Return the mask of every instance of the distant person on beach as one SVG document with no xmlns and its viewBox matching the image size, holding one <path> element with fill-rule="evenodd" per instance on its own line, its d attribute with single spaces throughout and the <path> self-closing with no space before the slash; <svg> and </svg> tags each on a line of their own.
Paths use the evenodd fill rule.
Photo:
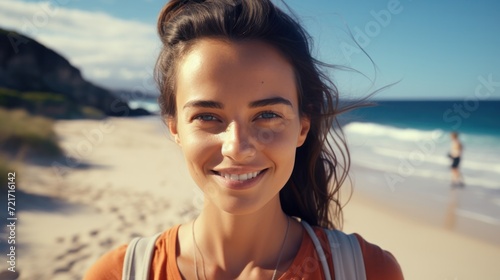
<svg viewBox="0 0 500 280">
<path fill-rule="evenodd" d="M 463 149 L 463 145 L 459 139 L 458 132 L 455 131 L 450 134 L 451 138 L 451 148 L 449 154 L 449 156 L 452 162 L 451 165 L 452 187 L 463 187 L 464 185 L 463 178 L 459 167 L 462 155 Z"/>
<path fill-rule="evenodd" d="M 363 279 L 403 280 L 401 268 L 392 254 L 367 241 L 357 234 L 348 235 L 339 231 L 342 227 L 342 208 L 339 191 L 348 173 L 349 153 L 336 117 L 348 108 L 340 108 L 337 88 L 326 74 L 326 64 L 312 58 L 310 37 L 296 19 L 278 8 L 268 0 L 231 0 L 169 1 L 161 12 L 158 21 L 158 30 L 163 46 L 156 65 L 156 77 L 161 93 L 159 103 L 163 117 L 176 143 L 180 146 L 193 180 L 204 193 L 203 207 L 199 216 L 192 221 L 171 228 L 150 239 L 150 251 L 142 251 L 133 243 L 119 247 L 101 257 L 89 270 L 85 279 L 120 279 L 128 274 L 130 256 L 140 261 L 151 255 L 140 268 L 147 268 L 139 279 Z"/>
</svg>

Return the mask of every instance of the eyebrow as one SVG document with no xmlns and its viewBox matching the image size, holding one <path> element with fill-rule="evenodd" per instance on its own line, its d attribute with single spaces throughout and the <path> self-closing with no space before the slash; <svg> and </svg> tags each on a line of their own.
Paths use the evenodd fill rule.
<svg viewBox="0 0 500 280">
<path fill-rule="evenodd" d="M 279 104 L 288 106 L 293 107 L 291 102 L 287 99 L 280 97 L 275 97 L 254 101 L 249 104 L 249 107 L 252 108 L 262 107 L 274 105 L 279 105 Z M 223 109 L 224 105 L 220 102 L 207 100 L 194 100 L 186 103 L 183 107 L 183 109 L 190 107 L 205 108 L 219 109 Z"/>
<path fill-rule="evenodd" d="M 280 105 L 278 104 L 286 105 L 292 107 L 293 107 L 291 102 L 287 99 L 280 97 L 274 97 L 272 98 L 264 99 L 251 102 L 249 106 L 251 108 L 261 107 L 273 105 Z"/>
<path fill-rule="evenodd" d="M 183 107 L 183 109 L 190 108 L 188 107 L 206 108 L 223 109 L 224 107 L 222 103 L 214 101 L 204 100 L 194 100 L 186 103 Z"/>
</svg>

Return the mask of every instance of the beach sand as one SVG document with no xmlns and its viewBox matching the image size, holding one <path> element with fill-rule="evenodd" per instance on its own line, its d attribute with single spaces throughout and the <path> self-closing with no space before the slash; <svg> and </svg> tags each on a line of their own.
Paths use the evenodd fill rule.
<svg viewBox="0 0 500 280">
<path fill-rule="evenodd" d="M 102 121 L 89 120 L 57 121 L 56 129 L 64 148 L 69 156 L 43 165 L 25 165 L 18 173 L 18 199 L 17 259 L 16 268 L 20 273 L 20 279 L 81 279 L 85 271 L 103 253 L 140 235 L 150 235 L 191 219 L 197 214 L 202 204 L 202 195 L 190 178 L 178 147 L 169 137 L 166 128 L 157 117 L 130 119 L 112 118 Z M 366 239 L 392 252 L 398 260 L 407 279 L 492 279 L 500 279 L 500 245 L 462 234 L 438 224 L 415 219 L 359 188 L 355 188 L 354 196 L 345 209 L 345 232 L 358 232 Z M 6 267 L 6 254 L 2 254 L 2 262 Z M 358 168 L 356 176 L 363 176 Z"/>
</svg>

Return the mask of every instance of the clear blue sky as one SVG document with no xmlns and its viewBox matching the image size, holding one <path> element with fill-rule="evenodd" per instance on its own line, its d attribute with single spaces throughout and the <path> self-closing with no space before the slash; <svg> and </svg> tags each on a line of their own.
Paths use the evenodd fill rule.
<svg viewBox="0 0 500 280">
<path fill-rule="evenodd" d="M 355 95 L 369 92 L 379 86 L 399 81 L 399 83 L 381 93 L 378 98 L 417 99 L 461 99 L 473 96 L 475 88 L 480 84 L 477 77 L 482 76 L 500 82 L 500 1 L 487 0 L 473 1 L 376 0 L 321 0 L 317 1 L 290 0 L 286 2 L 302 21 L 315 40 L 315 51 L 321 59 L 334 64 L 346 65 L 360 71 L 376 81 L 374 87 L 370 88 L 370 82 L 352 74 L 336 72 L 332 73 L 344 92 L 351 92 Z M 74 9 L 97 13 L 104 13 L 116 18 L 140 22 L 154 27 L 158 12 L 166 1 L 150 0 L 125 1 L 111 0 L 51 0 L 56 4 L 68 9 Z M 367 56 L 362 54 L 348 35 L 349 30 L 374 61 L 378 69 L 374 71 L 373 66 Z M 496 87 L 489 98 L 500 99 L 500 87 Z M 15 2 L 40 2 L 32 0 Z"/>
</svg>

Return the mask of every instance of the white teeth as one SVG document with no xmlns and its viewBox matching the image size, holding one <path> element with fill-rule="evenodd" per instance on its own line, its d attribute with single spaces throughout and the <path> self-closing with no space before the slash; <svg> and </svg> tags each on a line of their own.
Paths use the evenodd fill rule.
<svg viewBox="0 0 500 280">
<path fill-rule="evenodd" d="M 260 172 L 252 172 L 254 173 L 240 174 L 232 174 L 220 173 L 221 176 L 227 179 L 235 181 L 243 181 L 255 178 L 259 173 Z"/>
</svg>

